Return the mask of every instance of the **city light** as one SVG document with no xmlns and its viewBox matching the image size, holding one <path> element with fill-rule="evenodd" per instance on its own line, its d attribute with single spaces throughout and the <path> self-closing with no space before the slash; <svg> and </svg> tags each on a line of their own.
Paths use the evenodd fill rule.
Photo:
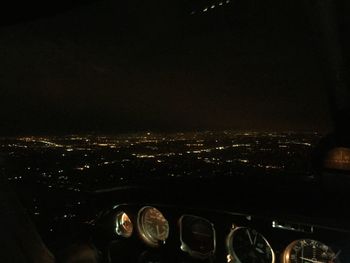
<svg viewBox="0 0 350 263">
<path fill-rule="evenodd" d="M 36 183 L 45 185 L 49 188 L 63 188 L 78 192 L 82 189 L 110 187 L 110 185 L 148 176 L 176 178 L 190 176 L 197 176 L 203 178 L 217 174 L 232 176 L 236 174 L 267 173 L 304 173 L 306 164 L 305 153 L 309 153 L 321 135 L 314 133 L 299 134 L 295 133 L 279 133 L 231 132 L 224 132 L 196 132 L 163 134 L 151 133 L 139 133 L 124 135 L 107 136 L 79 135 L 57 137 L 53 136 L 39 137 L 32 136 L 7 139 L 0 139 L 0 150 L 8 153 L 7 158 L 11 161 L 22 164 L 17 167 L 18 172 L 8 178 L 10 181 L 18 183 L 33 177 Z M 348 159 L 345 154 L 334 151 L 330 156 L 327 165 Z"/>
</svg>

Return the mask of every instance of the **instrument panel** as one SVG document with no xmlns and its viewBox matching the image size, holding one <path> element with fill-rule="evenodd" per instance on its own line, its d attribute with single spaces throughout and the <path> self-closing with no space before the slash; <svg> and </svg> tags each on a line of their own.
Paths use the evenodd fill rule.
<svg viewBox="0 0 350 263">
<path fill-rule="evenodd" d="M 203 210 L 157 205 L 117 205 L 104 216 L 115 218 L 110 229 L 113 233 L 109 248 L 109 262 L 221 262 L 244 263 L 332 263 L 349 262 L 350 253 L 349 249 L 350 233 L 345 231 L 298 223 L 282 223 L 273 219 L 256 217 L 249 215 L 237 214 L 225 211 Z"/>
</svg>

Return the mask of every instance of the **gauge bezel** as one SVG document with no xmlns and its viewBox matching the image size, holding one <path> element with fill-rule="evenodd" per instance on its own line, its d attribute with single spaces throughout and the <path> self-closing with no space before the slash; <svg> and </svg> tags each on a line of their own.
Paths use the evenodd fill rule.
<svg viewBox="0 0 350 263">
<path fill-rule="evenodd" d="M 245 229 L 254 230 L 248 227 L 237 227 L 233 225 L 230 232 L 227 237 L 226 240 L 226 246 L 228 254 L 227 257 L 227 262 L 242 263 L 239 258 L 236 254 L 234 250 L 233 246 L 231 246 L 232 240 L 235 234 L 238 230 Z M 255 230 L 261 237 L 267 245 L 271 252 L 272 258 L 272 259 L 271 263 L 275 263 L 275 254 L 270 244 L 264 236 L 257 231 Z"/>
<path fill-rule="evenodd" d="M 168 221 L 160 210 L 154 207 L 150 206 L 144 206 L 139 210 L 137 218 L 137 229 L 142 241 L 143 241 L 148 245 L 152 247 L 158 247 L 165 244 L 167 239 L 168 239 L 170 230 L 169 222 Z M 166 223 L 168 227 L 167 235 L 164 240 L 161 240 L 153 238 L 144 228 L 143 222 L 143 218 L 146 210 L 148 210 L 149 209 L 156 209 L 163 217 L 166 221 Z"/>
<path fill-rule="evenodd" d="M 286 247 L 282 255 L 282 263 L 290 263 L 290 258 L 291 252 L 294 246 L 298 243 L 302 241 L 306 241 L 307 240 L 316 242 L 322 245 L 323 245 L 327 246 L 332 253 L 335 254 L 333 250 L 328 246 L 322 242 L 312 239 L 306 238 L 304 239 L 299 239 L 292 242 Z"/>
<path fill-rule="evenodd" d="M 121 211 L 116 215 L 115 220 L 115 231 L 118 236 L 121 236 L 127 238 L 131 237 L 133 233 L 134 229 L 133 223 L 128 215 L 128 214 L 123 211 Z M 131 224 L 131 231 L 127 231 L 122 223 L 122 218 L 125 214 L 126 215 Z"/>
<path fill-rule="evenodd" d="M 179 222 L 180 231 L 180 235 L 181 247 L 180 245 L 181 250 L 187 253 L 191 256 L 195 258 L 205 259 L 215 254 L 216 248 L 216 233 L 215 229 L 214 224 L 205 218 L 197 216 L 186 214 L 185 214 L 180 217 Z M 213 232 L 213 250 L 207 253 L 203 253 L 196 251 L 192 250 L 183 240 L 183 233 L 182 221 L 185 216 L 189 216 L 195 218 L 205 221 L 210 225 Z"/>
</svg>

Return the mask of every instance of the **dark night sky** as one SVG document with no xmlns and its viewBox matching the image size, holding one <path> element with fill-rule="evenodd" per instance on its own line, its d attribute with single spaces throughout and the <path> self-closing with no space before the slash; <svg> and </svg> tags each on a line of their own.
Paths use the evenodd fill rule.
<svg viewBox="0 0 350 263">
<path fill-rule="evenodd" d="M 110 132 L 145 130 L 224 129 L 255 130 L 327 130 L 330 126 L 327 101 L 324 92 L 323 81 L 313 47 L 312 37 L 307 29 L 307 19 L 297 4 L 290 3 L 286 6 L 269 6 L 269 2 L 249 0 L 243 4 L 237 1 L 223 11 L 218 10 L 206 15 L 185 17 L 181 12 L 186 10 L 169 4 L 128 6 L 112 1 L 102 1 L 85 5 L 57 14 L 0 28 L 0 100 L 1 134 L 22 133 L 48 133 L 97 131 Z"/>
</svg>

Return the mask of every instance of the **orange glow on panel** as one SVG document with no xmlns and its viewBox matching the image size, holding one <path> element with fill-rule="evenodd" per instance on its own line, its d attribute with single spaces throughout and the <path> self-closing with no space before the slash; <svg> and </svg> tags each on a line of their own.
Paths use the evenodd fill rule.
<svg viewBox="0 0 350 263">
<path fill-rule="evenodd" d="M 325 168 L 342 170 L 349 171 L 350 171 L 350 150 L 349 148 L 339 147 L 340 148 L 335 148 L 333 149 L 328 153 L 324 162 L 324 166 Z"/>
</svg>

